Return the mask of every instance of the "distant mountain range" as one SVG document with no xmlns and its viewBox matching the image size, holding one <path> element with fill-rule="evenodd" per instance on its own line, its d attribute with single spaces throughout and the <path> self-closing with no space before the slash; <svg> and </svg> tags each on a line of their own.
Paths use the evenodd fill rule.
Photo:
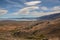
<svg viewBox="0 0 60 40">
<path fill-rule="evenodd" d="M 58 18 L 60 18 L 60 13 L 54 13 L 56 14 L 47 15 L 40 17 L 28 18 L 13 18 L 1 19 L 0 20 L 13 20 L 24 21 L 31 21 L 42 20 L 52 20 Z"/>
<path fill-rule="evenodd" d="M 29 20 L 27 19 L 32 20 L 32 19 L 39 20 L 52 20 L 58 18 L 60 18 L 60 13 L 57 13 L 53 14 L 40 17 L 32 18 L 12 18 L 15 19 L 26 19 Z"/>
<path fill-rule="evenodd" d="M 53 14 L 40 17 L 36 18 L 39 20 L 52 20 L 58 18 L 60 18 L 60 13 L 55 13 L 57 14 Z"/>
</svg>

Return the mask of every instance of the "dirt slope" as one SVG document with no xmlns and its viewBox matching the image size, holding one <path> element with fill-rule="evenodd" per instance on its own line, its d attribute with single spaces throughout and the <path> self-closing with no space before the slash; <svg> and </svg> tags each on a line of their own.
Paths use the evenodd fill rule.
<svg viewBox="0 0 60 40">
<path fill-rule="evenodd" d="M 53 20 L 46 21 L 48 20 L 44 21 L 21 21 L 23 22 L 19 21 L 18 22 L 16 21 L 11 22 L 13 21 L 0 21 L 0 40 L 16 40 L 14 39 L 19 40 L 23 38 L 24 38 L 28 37 L 27 38 L 34 35 L 34 36 L 42 34 L 48 38 L 56 37 L 60 37 L 60 18 Z M 23 39 L 23 40 L 24 40 L 25 39 Z"/>
</svg>

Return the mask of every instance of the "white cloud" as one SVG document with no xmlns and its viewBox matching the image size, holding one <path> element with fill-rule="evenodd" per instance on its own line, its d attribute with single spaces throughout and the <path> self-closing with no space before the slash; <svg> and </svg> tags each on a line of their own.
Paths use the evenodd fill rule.
<svg viewBox="0 0 60 40">
<path fill-rule="evenodd" d="M 27 2 L 23 4 L 30 5 L 31 6 L 32 5 L 36 5 L 42 2 L 40 1 L 30 1 L 32 2 Z"/>
<path fill-rule="evenodd" d="M 48 2 L 59 3 L 60 3 L 60 0 L 45 0 Z"/>
<path fill-rule="evenodd" d="M 48 10 L 48 8 L 44 6 L 39 8 L 43 9 L 41 10 Z"/>
<path fill-rule="evenodd" d="M 21 14 L 25 15 L 28 15 L 29 14 L 31 10 L 39 9 L 39 7 L 37 6 L 33 6 L 29 7 L 26 7 L 22 9 L 21 9 L 17 12 L 13 14 L 16 15 L 20 15 L 18 14 L 23 15 Z"/>
<path fill-rule="evenodd" d="M 24 6 L 19 3 L 20 2 L 24 2 L 20 0 L 18 0 L 19 2 L 14 1 L 10 0 L 6 0 L 7 3 L 8 1 L 9 5 L 8 4 L 7 8 L 18 7 L 22 7 Z"/>
<path fill-rule="evenodd" d="M 8 2 L 12 4 L 16 4 L 18 5 L 20 4 L 11 0 L 5 0 Z"/>
<path fill-rule="evenodd" d="M 55 11 L 57 10 L 60 10 L 60 6 L 56 6 L 51 9 Z"/>
<path fill-rule="evenodd" d="M 0 9 L 0 15 L 2 15 L 7 14 L 8 10 L 2 9 Z"/>
<path fill-rule="evenodd" d="M 45 12 L 44 16 L 45 15 L 48 15 L 53 14 L 60 13 L 60 11 L 54 11 L 50 12 Z"/>
<path fill-rule="evenodd" d="M 35 11 L 30 14 L 28 15 L 35 17 L 39 17 L 49 15 L 53 14 L 60 13 L 60 11 L 56 11 L 50 12 L 39 12 Z"/>
<path fill-rule="evenodd" d="M 50 9 L 46 7 L 40 7 L 40 9 L 39 8 L 38 6 L 29 6 L 31 7 L 27 7 L 23 8 L 17 12 L 15 13 L 13 13 L 13 15 L 18 16 L 18 15 L 22 15 L 29 16 L 27 15 L 35 17 L 39 17 L 52 14 L 59 13 L 60 13 L 59 7 L 56 7 L 56 6 Z M 40 11 L 42 12 L 35 11 L 33 11 L 37 9 L 40 10 L 41 9 L 44 10 L 52 10 L 52 12 L 48 12 Z M 31 12 L 29 11 L 34 10 Z"/>
<path fill-rule="evenodd" d="M 48 15 L 59 13 L 60 13 L 60 11 L 56 11 L 48 12 L 41 12 L 33 11 L 32 14 L 29 14 L 35 17 L 39 17 L 43 16 Z"/>
</svg>

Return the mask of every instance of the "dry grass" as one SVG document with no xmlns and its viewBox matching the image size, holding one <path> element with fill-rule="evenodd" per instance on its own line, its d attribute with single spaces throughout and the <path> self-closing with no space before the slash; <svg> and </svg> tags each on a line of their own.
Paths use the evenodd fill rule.
<svg viewBox="0 0 60 40">
<path fill-rule="evenodd" d="M 55 19 L 57 20 L 45 21 L 30 21 L 26 22 L 28 21 L 21 21 L 23 22 L 18 21 L 20 22 L 15 21 L 11 22 L 13 21 L 3 21 L 5 22 L 1 21 L 0 22 L 0 40 L 25 40 L 23 39 L 28 40 L 29 39 L 40 40 L 45 38 L 54 37 L 60 36 L 60 31 L 59 33 L 60 29 L 60 20 L 59 22 L 60 19 Z"/>
</svg>

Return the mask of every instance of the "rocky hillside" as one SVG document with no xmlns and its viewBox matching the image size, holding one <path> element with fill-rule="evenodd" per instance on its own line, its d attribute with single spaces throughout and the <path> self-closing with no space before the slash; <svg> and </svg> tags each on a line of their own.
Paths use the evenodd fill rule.
<svg viewBox="0 0 60 40">
<path fill-rule="evenodd" d="M 36 18 L 39 20 L 53 20 L 59 18 L 60 18 L 60 13 L 56 13 L 54 14 L 48 15 Z"/>
<path fill-rule="evenodd" d="M 59 40 L 60 36 L 60 18 L 59 18 L 52 20 L 38 21 L 5 21 L 7 20 L 3 21 L 0 21 L 0 40 L 22 40 L 27 39 L 25 40 L 30 39 L 36 39 L 34 40 L 40 39 L 38 40 L 42 39 L 43 40 L 45 38 L 51 40 L 49 39 L 54 40 Z"/>
</svg>

